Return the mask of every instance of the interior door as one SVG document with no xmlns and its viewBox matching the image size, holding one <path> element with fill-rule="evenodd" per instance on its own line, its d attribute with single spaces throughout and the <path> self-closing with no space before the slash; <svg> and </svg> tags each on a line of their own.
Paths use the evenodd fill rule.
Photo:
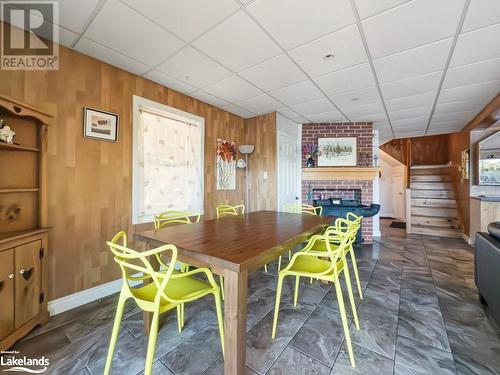
<svg viewBox="0 0 500 375">
<path fill-rule="evenodd" d="M 405 201 L 404 194 L 404 179 L 403 175 L 393 175 L 393 193 L 394 215 L 397 220 L 405 221 L 405 204 L 404 199 Z"/>
<path fill-rule="evenodd" d="M 278 132 L 278 188 L 277 194 L 278 210 L 284 210 L 284 205 L 288 204 L 301 203 L 301 190 L 300 147 L 298 136 L 294 137 L 286 133 Z"/>
<path fill-rule="evenodd" d="M 41 239 L 16 247 L 14 255 L 15 261 L 15 328 L 18 328 L 40 313 L 40 297 L 42 277 L 41 258 L 40 260 Z"/>
<path fill-rule="evenodd" d="M 0 328 L 0 340 L 9 335 L 14 329 L 14 249 L 11 249 L 0 252 Z"/>
</svg>

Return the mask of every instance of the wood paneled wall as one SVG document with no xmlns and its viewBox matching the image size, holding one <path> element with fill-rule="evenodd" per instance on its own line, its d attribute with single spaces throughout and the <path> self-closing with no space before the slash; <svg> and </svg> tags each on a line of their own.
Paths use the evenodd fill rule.
<svg viewBox="0 0 500 375">
<path fill-rule="evenodd" d="M 121 229 L 126 229 L 131 235 L 135 228 L 131 225 L 132 123 L 132 96 L 138 95 L 205 118 L 205 211 L 208 217 L 214 217 L 215 206 L 220 203 L 238 204 L 244 201 L 244 171 L 238 170 L 237 191 L 215 191 L 215 150 L 217 137 L 233 140 L 239 144 L 254 142 L 257 150 L 251 157 L 251 168 L 257 178 L 261 178 L 260 167 L 267 169 L 269 176 L 267 182 L 256 182 L 251 195 L 253 209 L 264 208 L 273 208 L 275 172 L 275 122 L 272 114 L 247 121 L 249 127 L 255 123 L 255 127 L 245 132 L 245 121 L 240 117 L 61 46 L 60 51 L 60 69 L 56 71 L 0 71 L 0 92 L 7 95 L 38 107 L 49 107 L 56 115 L 56 123 L 48 132 L 48 178 L 49 224 L 52 228 L 50 232 L 49 295 L 50 300 L 74 293 L 119 278 L 118 268 L 111 258 L 105 242 Z M 118 113 L 120 117 L 119 142 L 113 143 L 83 139 L 83 106 L 88 106 Z M 268 195 L 267 187 L 271 187 L 272 194 Z"/>
<path fill-rule="evenodd" d="M 448 134 L 443 135 L 436 135 L 419 137 L 396 139 L 390 141 L 380 146 L 382 150 L 407 166 L 416 165 L 425 165 L 446 164 L 449 160 L 449 145 Z"/>
<path fill-rule="evenodd" d="M 277 150 L 276 127 L 276 113 L 274 112 L 245 120 L 246 142 L 255 146 L 255 150 L 249 157 L 249 166 L 250 182 L 249 180 L 250 211 L 265 210 L 276 210 L 277 200 Z M 267 172 L 267 178 L 264 178 L 264 172 Z"/>
</svg>

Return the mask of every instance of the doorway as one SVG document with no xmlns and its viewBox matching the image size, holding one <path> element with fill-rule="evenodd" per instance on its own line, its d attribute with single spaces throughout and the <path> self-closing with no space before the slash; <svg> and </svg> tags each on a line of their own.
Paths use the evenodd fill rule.
<svg viewBox="0 0 500 375">
<path fill-rule="evenodd" d="M 404 177 L 402 174 L 393 175 L 392 181 L 393 189 L 393 197 L 394 217 L 401 221 L 405 221 L 405 195 L 404 197 L 405 192 Z"/>
<path fill-rule="evenodd" d="M 285 204 L 301 204 L 301 169 L 300 142 L 299 138 L 283 132 L 278 131 L 277 135 L 278 159 L 277 199 L 278 211 L 282 211 Z"/>
</svg>

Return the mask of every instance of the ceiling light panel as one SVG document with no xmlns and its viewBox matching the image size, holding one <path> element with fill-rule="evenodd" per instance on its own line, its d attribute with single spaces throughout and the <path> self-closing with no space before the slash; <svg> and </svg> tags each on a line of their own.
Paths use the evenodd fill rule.
<svg viewBox="0 0 500 375">
<path fill-rule="evenodd" d="M 258 21 L 280 44 L 286 50 L 288 50 L 323 36 L 352 24 L 355 22 L 349 0 L 337 0 L 333 1 L 327 0 L 308 1 L 300 0 L 257 0 L 247 6 L 248 10 Z"/>
<path fill-rule="evenodd" d="M 213 58 L 223 65 L 234 71 L 239 72 L 279 54 L 281 51 L 275 43 L 244 13 L 240 11 L 234 15 L 207 32 L 193 43 L 194 46 Z"/>
</svg>

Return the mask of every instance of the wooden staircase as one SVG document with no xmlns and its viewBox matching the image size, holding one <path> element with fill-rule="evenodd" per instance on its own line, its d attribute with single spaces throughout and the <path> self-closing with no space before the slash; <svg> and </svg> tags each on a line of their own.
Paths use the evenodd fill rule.
<svg viewBox="0 0 500 375">
<path fill-rule="evenodd" d="M 455 197 L 452 184 L 448 165 L 442 165 L 438 166 L 425 166 L 411 167 L 410 172 L 411 204 L 411 233 L 442 237 L 457 238 L 462 238 Z"/>
</svg>

